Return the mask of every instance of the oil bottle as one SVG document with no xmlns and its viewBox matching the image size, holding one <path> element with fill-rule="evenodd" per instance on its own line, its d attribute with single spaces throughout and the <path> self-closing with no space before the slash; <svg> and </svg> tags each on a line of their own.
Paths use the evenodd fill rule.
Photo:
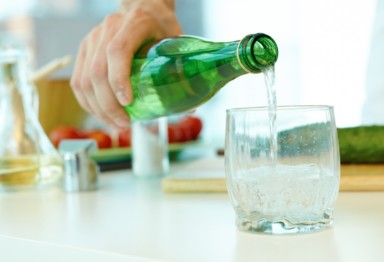
<svg viewBox="0 0 384 262">
<path fill-rule="evenodd" d="M 37 94 L 34 86 L 28 82 L 26 63 L 26 55 L 24 51 L 12 47 L 0 46 L 0 191 L 9 191 L 20 190 L 29 188 L 38 189 L 58 183 L 63 175 L 63 168 L 61 156 L 51 143 L 40 124 L 37 112 Z"/>
</svg>

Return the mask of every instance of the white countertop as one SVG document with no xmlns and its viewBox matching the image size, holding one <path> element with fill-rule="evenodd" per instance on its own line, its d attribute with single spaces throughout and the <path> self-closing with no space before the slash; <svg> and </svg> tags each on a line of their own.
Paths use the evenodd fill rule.
<svg viewBox="0 0 384 262">
<path fill-rule="evenodd" d="M 0 193 L 0 261 L 72 261 L 106 261 L 110 262 L 119 261 L 211 261 L 246 261 L 384 261 L 384 192 L 372 192 L 340 193 L 336 204 L 334 227 L 322 232 L 298 235 L 276 236 L 239 232 L 235 225 L 235 215 L 226 193 L 214 193 L 210 194 L 192 193 L 169 194 L 162 191 L 160 178 L 142 179 L 132 176 L 129 169 L 101 174 L 101 187 L 98 191 L 67 194 L 57 188 L 41 192 Z"/>
</svg>

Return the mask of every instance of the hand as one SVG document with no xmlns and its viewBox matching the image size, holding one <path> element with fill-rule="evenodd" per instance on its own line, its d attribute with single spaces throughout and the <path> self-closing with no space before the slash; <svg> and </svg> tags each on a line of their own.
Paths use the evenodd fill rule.
<svg viewBox="0 0 384 262">
<path fill-rule="evenodd" d="M 128 0 L 121 3 L 122 7 L 120 12 L 107 16 L 101 24 L 96 27 L 85 37 L 80 45 L 71 81 L 71 85 L 78 102 L 88 113 L 92 114 L 110 126 L 120 129 L 129 126 L 129 117 L 122 107 L 131 103 L 133 98 L 130 80 L 131 65 L 135 53 L 144 42 L 178 35 L 183 32 L 174 13 L 173 0 Z"/>
</svg>

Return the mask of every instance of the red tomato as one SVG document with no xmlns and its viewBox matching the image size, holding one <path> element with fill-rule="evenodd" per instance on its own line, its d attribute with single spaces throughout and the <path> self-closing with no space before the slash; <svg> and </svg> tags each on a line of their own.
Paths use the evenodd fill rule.
<svg viewBox="0 0 384 262">
<path fill-rule="evenodd" d="M 183 132 L 178 124 L 169 123 L 168 126 L 168 142 L 170 143 L 174 143 L 181 142 L 183 138 Z"/>
<path fill-rule="evenodd" d="M 190 141 L 194 139 L 194 133 L 191 127 L 188 125 L 181 123 L 179 123 L 178 126 L 181 131 L 181 137 L 179 142 L 186 142 Z"/>
<path fill-rule="evenodd" d="M 49 137 L 55 147 L 57 148 L 60 142 L 65 139 L 79 139 L 83 137 L 82 133 L 77 129 L 71 126 L 62 126 L 57 128 L 56 128 L 50 132 Z"/>
<path fill-rule="evenodd" d="M 112 146 L 112 139 L 110 135 L 105 131 L 101 130 L 90 130 L 92 131 L 87 131 L 85 134 L 85 138 L 92 139 L 94 139 L 97 143 L 99 149 L 111 148 Z"/>
<path fill-rule="evenodd" d="M 202 120 L 199 118 L 195 116 L 186 116 L 179 121 L 179 125 L 183 127 L 182 128 L 186 134 L 188 141 L 191 140 L 196 140 L 198 137 L 202 129 L 203 125 Z"/>
<path fill-rule="evenodd" d="M 118 133 L 118 146 L 121 147 L 131 147 L 131 129 L 129 128 L 123 130 Z"/>
</svg>

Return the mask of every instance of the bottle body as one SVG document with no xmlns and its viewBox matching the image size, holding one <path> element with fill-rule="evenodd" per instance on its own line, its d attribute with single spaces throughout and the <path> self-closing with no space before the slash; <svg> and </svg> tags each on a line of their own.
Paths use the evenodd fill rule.
<svg viewBox="0 0 384 262">
<path fill-rule="evenodd" d="M 269 36 L 262 34 L 248 35 L 242 41 L 226 42 L 212 42 L 189 36 L 181 36 L 162 40 L 148 49 L 144 48 L 136 54 L 132 67 L 131 79 L 134 99 L 131 105 L 125 107 L 132 120 L 149 119 L 190 110 L 204 103 L 219 91 L 225 84 L 238 77 L 247 73 L 259 73 L 276 63 L 278 53 L 276 44 Z"/>
</svg>

